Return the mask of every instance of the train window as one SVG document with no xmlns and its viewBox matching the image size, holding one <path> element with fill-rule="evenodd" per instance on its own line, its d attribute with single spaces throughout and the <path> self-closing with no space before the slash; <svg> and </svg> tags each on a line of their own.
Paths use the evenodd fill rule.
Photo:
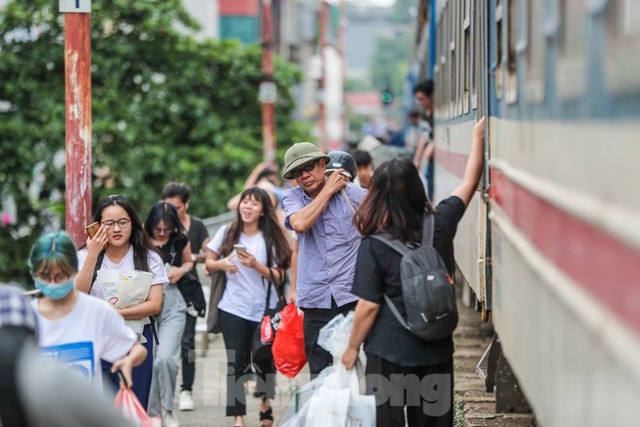
<svg viewBox="0 0 640 427">
<path fill-rule="evenodd" d="M 450 60 L 449 85 L 449 118 L 455 117 L 455 103 L 456 99 L 455 96 L 457 88 L 457 77 L 458 75 L 457 70 L 455 32 L 455 3 L 449 3 L 448 13 L 449 17 L 448 21 L 449 23 L 449 56 Z"/>
<path fill-rule="evenodd" d="M 470 43 L 471 41 L 471 28 L 469 14 L 469 0 L 463 0 L 464 8 L 464 15 L 465 17 L 463 26 L 464 28 L 464 55 L 463 92 L 463 111 L 465 114 L 469 112 L 469 95 L 470 77 L 471 55 Z"/>
<path fill-rule="evenodd" d="M 636 89 L 640 87 L 640 80 L 636 71 L 640 68 L 640 2 L 636 0 L 610 0 L 606 9 L 607 17 L 607 35 L 604 65 L 605 73 L 605 83 L 608 90 L 616 95 L 631 94 L 630 89 Z"/>
<path fill-rule="evenodd" d="M 456 0 L 455 24 L 456 22 L 455 30 L 456 48 L 457 64 L 458 68 L 457 73 L 458 78 L 457 81 L 457 89 L 455 94 L 456 98 L 456 116 L 461 115 L 463 110 L 464 73 L 464 44 L 463 35 L 464 31 L 463 10 L 463 3 L 467 0 Z"/>
<path fill-rule="evenodd" d="M 515 103 L 517 100 L 517 73 L 516 64 L 517 56 L 516 52 L 517 36 L 516 32 L 518 27 L 517 22 L 518 17 L 517 12 L 517 0 L 508 0 L 507 5 L 507 11 L 508 15 L 507 26 L 508 30 L 507 35 L 507 43 L 506 58 L 504 58 L 506 70 L 506 92 L 505 96 L 508 103 Z"/>
<path fill-rule="evenodd" d="M 480 4 L 476 0 L 472 4 L 472 41 L 473 45 L 472 50 L 472 60 L 473 66 L 471 80 L 471 104 L 473 109 L 477 109 L 477 84 L 478 84 L 480 48 L 479 43 L 480 38 L 479 17 L 479 10 Z"/>
<path fill-rule="evenodd" d="M 527 15 L 527 38 L 526 42 L 527 54 L 527 67 L 526 84 L 525 89 L 527 102 L 532 103 L 540 103 L 544 101 L 544 90 L 545 50 L 545 28 L 543 12 L 543 6 L 540 2 L 534 1 L 529 1 Z"/>
<path fill-rule="evenodd" d="M 496 97 L 497 99 L 501 99 L 503 94 L 503 81 L 504 77 L 502 56 L 503 56 L 503 6 L 502 2 L 498 0 L 495 13 L 496 33 L 496 43 L 495 43 L 497 50 L 495 67 L 496 71 L 495 75 Z"/>
<path fill-rule="evenodd" d="M 587 0 L 566 0 L 558 2 L 559 21 L 557 70 L 555 74 L 556 82 L 556 92 L 560 99 L 571 99 L 580 97 L 584 93 L 586 86 L 586 52 L 589 46 L 591 21 L 588 9 Z"/>
</svg>

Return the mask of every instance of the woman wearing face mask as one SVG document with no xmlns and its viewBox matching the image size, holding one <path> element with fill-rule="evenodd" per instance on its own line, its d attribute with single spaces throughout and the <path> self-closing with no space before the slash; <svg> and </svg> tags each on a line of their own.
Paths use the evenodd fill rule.
<svg viewBox="0 0 640 427">
<path fill-rule="evenodd" d="M 180 425 L 173 411 L 173 401 L 180 354 L 182 337 L 186 323 L 186 316 L 187 306 L 177 285 L 178 281 L 193 268 L 190 245 L 180 220 L 176 209 L 172 204 L 165 202 L 158 202 L 152 208 L 145 222 L 145 230 L 151 238 L 151 242 L 159 249 L 166 267 L 170 283 L 165 287 L 161 314 L 156 318 L 159 341 L 154 358 L 154 365 L 149 404 L 149 416 L 162 415 L 163 425 L 169 427 L 176 427 Z"/>
<path fill-rule="evenodd" d="M 136 334 L 124 324 L 124 320 L 108 303 L 79 292 L 74 287 L 74 277 L 77 272 L 77 262 L 76 249 L 70 237 L 64 232 L 57 232 L 42 236 L 33 246 L 28 263 L 36 286 L 42 292 L 43 297 L 32 302 L 38 317 L 39 329 L 39 344 L 44 354 L 63 362 L 81 373 L 88 379 L 98 384 L 102 384 L 101 359 L 112 363 L 112 373 L 121 370 L 128 383 L 132 385 L 132 368 L 141 364 L 147 355 L 146 349 L 137 342 Z"/>
<path fill-rule="evenodd" d="M 153 276 L 151 288 L 145 301 L 138 305 L 118 310 L 125 320 L 146 320 L 142 336 L 148 354 L 143 364 L 133 370 L 133 379 L 135 385 L 132 389 L 146 410 L 152 378 L 153 362 L 153 334 L 149 317 L 157 315 L 161 312 L 163 295 L 163 286 L 169 283 L 162 259 L 144 231 L 143 225 L 130 201 L 120 195 L 112 195 L 101 200 L 95 209 L 94 220 L 102 224 L 92 239 L 88 238 L 85 247 L 78 252 L 79 271 L 75 282 L 76 288 L 81 291 L 102 298 L 103 294 L 97 275 L 98 269 L 137 270 L 151 272 Z M 108 370 L 109 366 L 105 365 L 104 369 Z M 111 379 L 117 381 L 116 377 Z"/>
<path fill-rule="evenodd" d="M 229 227 L 222 227 L 207 246 L 210 250 L 206 260 L 206 268 L 210 271 L 225 270 L 227 283 L 223 297 L 218 306 L 220 310 L 220 324 L 228 356 L 227 391 L 227 402 L 226 415 L 234 417 L 234 426 L 243 426 L 246 409 L 243 378 L 249 368 L 252 338 L 261 321 L 264 312 L 268 286 L 266 282 L 271 280 L 271 273 L 277 278 L 282 278 L 290 264 L 291 252 L 287 239 L 278 223 L 273 205 L 267 192 L 258 188 L 251 188 L 244 191 L 241 195 L 236 218 Z M 255 394 L 261 397 L 260 416 L 260 426 L 265 427 L 273 425 L 273 418 L 269 400 L 275 398 L 275 370 L 273 358 L 254 360 L 259 379 Z M 275 307 L 277 298 L 276 292 L 272 291 L 269 303 L 270 308 Z"/>
</svg>

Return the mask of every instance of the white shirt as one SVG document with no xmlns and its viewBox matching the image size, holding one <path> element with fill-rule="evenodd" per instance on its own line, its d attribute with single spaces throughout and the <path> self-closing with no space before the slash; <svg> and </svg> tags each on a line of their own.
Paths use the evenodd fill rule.
<svg viewBox="0 0 640 427">
<path fill-rule="evenodd" d="M 153 275 L 152 282 L 152 286 L 161 284 L 165 286 L 169 284 L 169 281 L 164 264 L 160 255 L 153 251 L 147 251 L 147 261 L 149 270 Z M 134 270 L 133 246 L 131 246 L 123 259 L 118 263 L 113 262 L 105 253 L 102 264 L 101 269 Z M 104 294 L 103 290 L 99 283 L 99 278 L 96 279 L 91 288 L 90 294 L 99 298 L 103 298 Z M 86 260 L 89 251 L 85 248 L 77 252 L 78 264 L 78 270 L 81 270 Z"/>
<path fill-rule="evenodd" d="M 126 326 L 123 317 L 106 301 L 78 292 L 78 298 L 73 308 L 65 317 L 54 320 L 49 320 L 40 315 L 38 309 L 38 300 L 31 301 L 38 318 L 39 336 L 39 342 L 43 355 L 69 366 L 97 385 L 102 386 L 101 359 L 112 363 L 127 355 L 137 341 L 136 334 Z"/>
<path fill-rule="evenodd" d="M 227 281 L 226 287 L 218 308 L 224 311 L 250 321 L 260 322 L 264 313 L 268 280 L 263 281 L 262 277 L 255 269 L 246 267 L 240 263 L 235 256 L 232 261 L 239 269 L 236 273 L 226 273 Z M 266 244 L 262 232 L 250 237 L 241 232 L 238 244 L 244 245 L 248 253 L 254 256 L 261 264 L 266 265 L 267 259 Z M 211 250 L 219 254 L 228 227 L 221 227 L 207 246 Z M 273 284 L 271 290 L 270 307 L 275 307 L 277 300 L 275 284 Z M 229 257 L 235 254 L 235 249 L 227 256 Z"/>
</svg>

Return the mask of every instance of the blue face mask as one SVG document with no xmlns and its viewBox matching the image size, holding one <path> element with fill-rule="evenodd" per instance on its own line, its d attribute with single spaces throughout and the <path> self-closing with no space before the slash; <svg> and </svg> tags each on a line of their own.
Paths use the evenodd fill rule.
<svg viewBox="0 0 640 427">
<path fill-rule="evenodd" d="M 74 282 L 72 278 L 67 282 L 63 283 L 58 283 L 54 284 L 42 282 L 36 279 L 34 279 L 37 288 L 42 292 L 44 296 L 53 300 L 57 300 L 62 299 L 68 295 L 74 287 Z"/>
</svg>

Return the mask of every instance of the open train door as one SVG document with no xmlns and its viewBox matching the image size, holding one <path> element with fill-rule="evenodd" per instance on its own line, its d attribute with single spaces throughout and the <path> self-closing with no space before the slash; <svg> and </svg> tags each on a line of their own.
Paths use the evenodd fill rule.
<svg viewBox="0 0 640 427">
<path fill-rule="evenodd" d="M 489 170 L 490 136 L 490 92 L 488 75 L 489 67 L 489 44 L 488 21 L 489 10 L 487 2 L 477 0 L 471 2 L 472 7 L 471 11 L 473 22 L 472 27 L 473 36 L 472 61 L 472 108 L 476 110 L 477 119 L 486 116 L 485 139 L 485 160 L 483 174 L 479 190 L 477 205 L 477 269 L 477 285 L 472 287 L 477 294 L 474 299 L 471 293 L 471 289 L 466 288 L 463 297 L 466 305 L 474 304 L 476 309 L 481 312 L 482 322 L 488 322 L 491 308 L 491 258 L 490 223 L 488 218 L 489 208 L 489 195 L 490 179 Z"/>
</svg>

